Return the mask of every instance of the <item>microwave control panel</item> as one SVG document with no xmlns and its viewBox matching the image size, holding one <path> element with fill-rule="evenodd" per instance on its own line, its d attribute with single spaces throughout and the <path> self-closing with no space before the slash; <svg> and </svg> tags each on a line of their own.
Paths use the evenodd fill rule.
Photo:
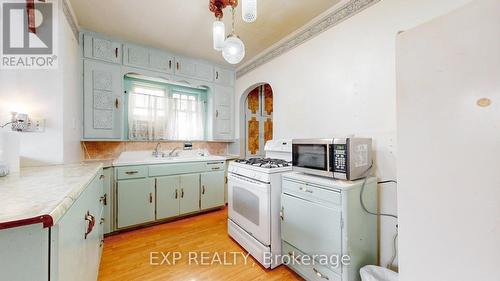
<svg viewBox="0 0 500 281">
<path fill-rule="evenodd" d="M 347 173 L 347 165 L 348 167 L 347 158 L 347 144 L 333 144 L 333 164 L 334 164 L 333 168 L 333 172 L 340 173 Z"/>
</svg>

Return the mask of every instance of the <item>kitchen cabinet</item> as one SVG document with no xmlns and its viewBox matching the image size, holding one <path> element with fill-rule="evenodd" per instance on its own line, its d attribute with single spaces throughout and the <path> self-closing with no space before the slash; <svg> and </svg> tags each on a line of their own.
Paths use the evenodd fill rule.
<svg viewBox="0 0 500 281">
<path fill-rule="evenodd" d="M 155 178 L 144 178 L 142 179 L 137 179 L 121 180 L 117 182 L 117 227 L 122 228 L 141 224 L 153 221 L 155 220 Z"/>
<path fill-rule="evenodd" d="M 179 212 L 180 215 L 191 213 L 200 210 L 199 200 L 200 200 L 200 174 L 190 174 L 186 175 L 180 175 L 180 189 Z"/>
<path fill-rule="evenodd" d="M 286 264 L 292 269 L 307 280 L 319 280 L 350 281 L 359 280 L 359 270 L 362 266 L 370 264 L 377 264 L 377 218 L 363 211 L 359 202 L 362 181 L 345 182 L 327 178 L 316 177 L 298 173 L 284 174 L 282 180 L 281 213 L 281 225 L 282 253 L 292 259 L 306 255 L 319 255 L 336 256 L 340 259 L 344 255 L 348 255 L 351 261 L 349 265 L 292 263 Z M 377 210 L 376 178 L 369 178 L 366 183 L 363 198 L 365 204 L 369 210 Z"/>
<path fill-rule="evenodd" d="M 122 116 L 123 112 L 122 97 L 123 79 L 120 74 L 120 67 L 116 65 L 95 61 L 86 60 L 84 63 L 84 127 L 83 133 L 85 139 L 121 139 L 122 133 Z"/>
<path fill-rule="evenodd" d="M 159 220 L 177 216 L 179 215 L 179 198 L 180 180 L 178 176 L 168 176 L 156 178 L 156 219 Z"/>
<path fill-rule="evenodd" d="M 172 74 L 173 70 L 174 56 L 166 52 L 146 47 L 133 44 L 126 43 L 124 46 L 123 64 L 129 66 L 142 68 L 156 71 L 160 71 L 165 73 Z"/>
<path fill-rule="evenodd" d="M 217 161 L 203 162 L 193 162 L 124 166 L 119 166 L 114 168 L 117 190 L 116 207 L 117 223 L 117 229 L 125 228 L 150 222 L 163 220 L 218 207 L 224 206 L 225 166 L 224 161 Z"/>
<path fill-rule="evenodd" d="M 213 89 L 214 99 L 213 124 L 213 140 L 230 140 L 234 138 L 233 133 L 233 125 L 234 121 L 233 114 L 233 100 L 234 92 L 233 88 L 227 87 L 218 86 L 214 85 Z"/>
<path fill-rule="evenodd" d="M 205 63 L 195 60 L 184 57 L 176 56 L 175 59 L 175 74 L 180 76 L 197 79 L 209 82 L 213 82 L 213 67 Z"/>
<path fill-rule="evenodd" d="M 234 86 L 235 74 L 236 73 L 232 70 L 226 69 L 218 67 L 214 67 L 214 82 L 217 84 L 224 86 L 230 86 L 228 87 Z"/>
<path fill-rule="evenodd" d="M 200 180 L 201 186 L 200 205 L 202 209 L 208 209 L 223 205 L 225 204 L 224 197 L 225 175 L 225 171 L 221 171 L 217 172 L 213 172 L 205 173 L 201 174 Z"/>
<path fill-rule="evenodd" d="M 108 38 L 102 37 L 95 35 L 87 34 L 83 34 L 83 49 L 85 57 L 104 61 L 112 63 L 120 64 L 122 61 L 122 45 L 121 43 Z"/>
</svg>

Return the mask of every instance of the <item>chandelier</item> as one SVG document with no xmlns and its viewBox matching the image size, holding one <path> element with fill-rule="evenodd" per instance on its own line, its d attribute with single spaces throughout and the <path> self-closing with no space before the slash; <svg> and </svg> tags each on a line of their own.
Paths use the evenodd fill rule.
<svg viewBox="0 0 500 281">
<path fill-rule="evenodd" d="M 218 51 L 222 51 L 222 55 L 227 62 L 231 64 L 236 64 L 242 61 L 245 55 L 245 46 L 242 40 L 237 35 L 235 32 L 235 14 L 238 4 L 238 0 L 209 0 L 209 10 L 214 13 L 216 20 L 213 24 L 213 48 Z M 257 0 L 242 0 L 242 15 L 243 21 L 250 23 L 255 21 L 257 17 Z M 225 32 L 225 26 L 222 21 L 223 15 L 223 9 L 228 6 L 231 6 L 232 24 L 231 34 L 226 37 Z"/>
</svg>

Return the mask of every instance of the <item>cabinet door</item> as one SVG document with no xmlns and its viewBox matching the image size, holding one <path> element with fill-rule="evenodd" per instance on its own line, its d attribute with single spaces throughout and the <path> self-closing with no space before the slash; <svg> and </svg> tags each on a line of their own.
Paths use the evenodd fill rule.
<svg viewBox="0 0 500 281">
<path fill-rule="evenodd" d="M 195 65 L 194 61 L 186 58 L 180 57 L 175 57 L 175 74 L 178 75 L 188 77 L 195 77 Z"/>
<path fill-rule="evenodd" d="M 186 175 L 180 175 L 180 215 L 193 212 L 200 210 L 199 202 L 200 198 L 200 174 L 190 174 Z"/>
<path fill-rule="evenodd" d="M 233 89 L 228 87 L 214 86 L 215 104 L 213 129 L 214 131 L 214 139 L 225 140 L 233 138 L 233 132 L 232 128 L 233 118 L 233 105 L 232 101 L 233 93 Z"/>
<path fill-rule="evenodd" d="M 149 58 L 149 49 L 145 47 L 135 45 L 131 44 L 125 44 L 124 47 L 124 64 L 126 65 L 138 67 L 148 68 L 150 63 Z"/>
<path fill-rule="evenodd" d="M 156 220 L 172 217 L 179 215 L 180 181 L 179 176 L 168 176 L 166 177 L 162 177 L 156 178 Z"/>
<path fill-rule="evenodd" d="M 88 60 L 85 60 L 84 65 L 84 138 L 91 139 L 120 139 L 122 134 L 122 92 L 123 84 L 120 70 L 120 66 Z"/>
<path fill-rule="evenodd" d="M 307 254 L 313 254 L 342 255 L 341 241 L 341 207 L 328 207 L 312 202 L 285 194 L 282 194 L 282 218 L 281 229 L 282 239 Z"/>
<path fill-rule="evenodd" d="M 148 222 L 154 221 L 155 217 L 155 184 L 154 179 L 150 178 L 138 179 L 118 181 L 117 184 L 117 214 L 118 228 L 136 225 Z"/>
<path fill-rule="evenodd" d="M 103 198 L 102 203 L 104 206 L 102 217 L 104 219 L 103 224 L 103 233 L 106 234 L 112 232 L 112 226 L 111 222 L 112 218 L 111 211 L 111 200 L 112 173 L 112 168 L 105 168 L 103 171 L 103 177 L 104 175 L 103 182 Z"/>
<path fill-rule="evenodd" d="M 157 50 L 150 50 L 150 68 L 151 68 L 158 71 L 165 72 L 171 74 L 174 72 L 174 58 L 171 54 Z"/>
<path fill-rule="evenodd" d="M 122 56 L 121 52 L 122 50 L 121 43 L 111 40 L 103 38 L 95 37 L 94 36 L 85 34 L 84 37 L 84 57 L 107 61 L 108 62 L 116 63 L 120 64 Z"/>
<path fill-rule="evenodd" d="M 198 79 L 205 81 L 212 82 L 214 77 L 213 76 L 213 67 L 210 65 L 200 62 L 195 62 L 195 78 Z"/>
<path fill-rule="evenodd" d="M 201 209 L 208 209 L 224 205 L 224 180 L 225 174 L 224 170 L 219 172 L 213 172 L 205 173 L 201 174 Z"/>
<path fill-rule="evenodd" d="M 227 86 L 233 86 L 234 84 L 234 71 L 217 67 L 215 67 L 214 70 L 214 82 L 220 85 Z"/>
</svg>

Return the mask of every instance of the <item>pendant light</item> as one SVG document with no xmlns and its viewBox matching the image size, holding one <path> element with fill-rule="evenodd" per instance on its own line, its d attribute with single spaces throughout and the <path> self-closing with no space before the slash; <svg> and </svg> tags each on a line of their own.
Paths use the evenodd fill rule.
<svg viewBox="0 0 500 281">
<path fill-rule="evenodd" d="M 242 20 L 248 23 L 254 22 L 257 18 L 257 0 L 242 0 Z"/>
<path fill-rule="evenodd" d="M 223 22 L 222 22 L 220 18 L 218 18 L 213 24 L 213 48 L 218 51 L 222 51 L 224 46 L 224 42 L 226 37 L 225 34 L 225 26 Z"/>
<path fill-rule="evenodd" d="M 224 47 L 222 51 L 222 55 L 227 62 L 231 64 L 236 64 L 242 61 L 245 56 L 245 48 L 244 44 L 235 33 L 234 24 L 235 7 L 232 7 L 232 32 L 227 38 L 224 43 Z"/>
</svg>

